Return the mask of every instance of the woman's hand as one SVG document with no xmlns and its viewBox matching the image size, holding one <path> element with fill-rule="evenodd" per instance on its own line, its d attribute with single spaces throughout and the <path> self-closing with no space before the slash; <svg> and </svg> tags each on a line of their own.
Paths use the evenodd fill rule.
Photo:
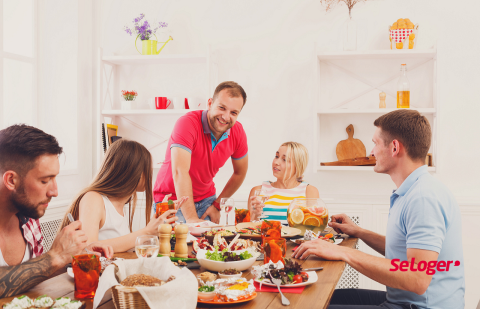
<svg viewBox="0 0 480 309">
<path fill-rule="evenodd" d="M 261 202 L 257 196 L 252 196 L 250 197 L 251 207 L 252 205 L 251 220 L 253 221 L 257 219 L 257 218 L 261 216 L 263 209 L 263 208 L 265 205 Z"/>
<path fill-rule="evenodd" d="M 158 235 L 158 226 L 161 224 L 165 223 L 169 224 L 174 223 L 177 219 L 178 221 L 178 217 L 174 216 L 172 218 L 168 219 L 167 218 L 168 216 L 176 214 L 177 210 L 169 210 L 157 218 L 155 218 L 155 213 L 150 220 L 150 221 L 144 229 L 144 233 L 148 235 Z"/>
</svg>

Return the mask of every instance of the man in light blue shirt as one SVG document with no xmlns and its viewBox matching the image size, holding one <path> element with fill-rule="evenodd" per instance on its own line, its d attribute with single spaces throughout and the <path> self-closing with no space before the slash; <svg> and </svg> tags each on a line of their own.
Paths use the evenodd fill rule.
<svg viewBox="0 0 480 309">
<path fill-rule="evenodd" d="M 427 167 L 423 164 L 431 143 L 431 130 L 427 119 L 416 111 L 410 110 L 398 110 L 379 117 L 374 123 L 377 128 L 373 138 L 374 146 L 372 153 L 376 159 L 375 172 L 389 174 L 397 187 L 390 198 L 390 210 L 388 220 L 386 237 L 358 227 L 344 214 L 332 216 L 331 226 L 336 230 L 361 239 L 386 258 L 375 257 L 356 250 L 334 245 L 324 241 L 318 240 L 305 243 L 296 250 L 293 257 L 304 258 L 311 254 L 332 260 L 342 260 L 363 274 L 387 286 L 387 292 L 355 289 L 336 290 L 331 299 L 330 309 L 339 308 L 346 309 L 393 308 L 397 309 L 412 308 L 451 309 L 464 308 L 464 294 L 465 290 L 460 210 L 453 196 L 445 186 L 427 172 Z"/>
</svg>

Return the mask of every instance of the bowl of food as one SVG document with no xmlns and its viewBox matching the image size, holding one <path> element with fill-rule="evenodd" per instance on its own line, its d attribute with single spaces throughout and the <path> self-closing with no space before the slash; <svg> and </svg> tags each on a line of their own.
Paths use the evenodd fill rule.
<svg viewBox="0 0 480 309">
<path fill-rule="evenodd" d="M 197 254 L 197 259 L 200 265 L 204 268 L 211 271 L 222 272 L 227 269 L 235 268 L 239 271 L 245 270 L 249 268 L 255 263 L 256 259 L 253 255 L 246 251 L 229 252 L 225 250 L 219 252 L 218 250 L 210 251 L 200 250 Z"/>
<path fill-rule="evenodd" d="M 213 245 L 215 236 L 224 238 L 225 240 L 229 242 L 234 239 L 237 233 L 236 232 L 224 229 L 212 229 L 209 231 L 202 233 L 202 235 L 211 245 L 212 243 Z"/>
<path fill-rule="evenodd" d="M 217 275 L 213 273 L 207 272 L 203 272 L 199 274 L 196 277 L 199 283 L 199 286 L 205 285 L 206 283 L 215 281 L 217 279 Z"/>
<path fill-rule="evenodd" d="M 226 269 L 221 272 L 219 272 L 219 277 L 222 279 L 239 278 L 240 278 L 242 274 L 243 273 L 234 268 L 229 268 L 231 269 Z"/>
<path fill-rule="evenodd" d="M 210 285 L 204 285 L 198 288 L 198 299 L 201 301 L 212 301 L 214 298 L 216 294 L 215 289 L 215 287 Z"/>
</svg>

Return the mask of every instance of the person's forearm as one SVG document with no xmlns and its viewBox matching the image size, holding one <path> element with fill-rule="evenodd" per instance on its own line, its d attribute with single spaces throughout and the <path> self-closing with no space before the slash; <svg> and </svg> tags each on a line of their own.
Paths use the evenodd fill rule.
<svg viewBox="0 0 480 309">
<path fill-rule="evenodd" d="M 221 198 L 226 197 L 230 197 L 236 192 L 243 182 L 245 178 L 246 174 L 236 174 L 234 173 L 230 178 L 221 193 L 217 198 L 217 201 L 220 201 Z"/>
<path fill-rule="evenodd" d="M 385 236 L 376 233 L 365 229 L 360 229 L 356 236 L 357 237 L 359 238 L 369 246 L 376 251 L 384 256 L 385 256 Z"/>
<path fill-rule="evenodd" d="M 22 264 L 14 266 L 0 267 L 0 298 L 8 297 L 23 293 L 31 288 L 48 279 L 58 270 L 63 267 L 51 254 L 47 253 L 30 260 Z"/>
<path fill-rule="evenodd" d="M 421 276 L 426 276 L 425 272 L 399 271 L 389 271 L 392 267 L 391 260 L 370 255 L 355 249 L 343 247 L 344 253 L 342 259 L 355 269 L 364 275 L 380 283 L 390 287 L 408 291 L 416 293 L 420 295 L 424 293 L 422 285 L 420 286 Z"/>
<path fill-rule="evenodd" d="M 193 219 L 198 219 L 198 217 L 195 206 L 194 202 L 191 177 L 188 172 L 182 172 L 174 173 L 173 176 L 174 184 L 176 192 L 177 199 L 185 196 L 189 197 L 187 201 L 182 205 L 181 209 L 182 213 L 186 220 Z"/>
</svg>

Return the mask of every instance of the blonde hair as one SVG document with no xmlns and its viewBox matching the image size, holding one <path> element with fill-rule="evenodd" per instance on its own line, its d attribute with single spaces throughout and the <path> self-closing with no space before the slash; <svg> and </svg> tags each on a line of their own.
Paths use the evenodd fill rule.
<svg viewBox="0 0 480 309">
<path fill-rule="evenodd" d="M 136 206 L 137 198 L 136 189 L 143 176 L 144 178 L 146 198 L 146 225 L 150 220 L 150 214 L 153 200 L 152 185 L 152 177 L 153 171 L 151 154 L 144 146 L 137 142 L 123 139 L 120 139 L 112 144 L 106 153 L 100 170 L 90 185 L 81 191 L 74 200 L 64 217 L 60 230 L 70 223 L 67 216 L 70 212 L 75 220 L 79 220 L 79 205 L 81 200 L 85 194 L 91 191 L 110 197 L 123 197 L 130 196 L 127 202 L 129 205 L 129 223 L 131 233 L 132 231 L 132 224 Z"/>
<path fill-rule="evenodd" d="M 292 169 L 291 171 L 288 165 L 287 168 L 284 181 L 293 177 L 293 175 L 298 182 L 302 182 L 304 173 L 308 164 L 308 151 L 306 147 L 299 143 L 295 142 L 286 142 L 280 146 L 287 146 L 286 160 L 291 162 L 295 167 L 295 176 Z"/>
</svg>

